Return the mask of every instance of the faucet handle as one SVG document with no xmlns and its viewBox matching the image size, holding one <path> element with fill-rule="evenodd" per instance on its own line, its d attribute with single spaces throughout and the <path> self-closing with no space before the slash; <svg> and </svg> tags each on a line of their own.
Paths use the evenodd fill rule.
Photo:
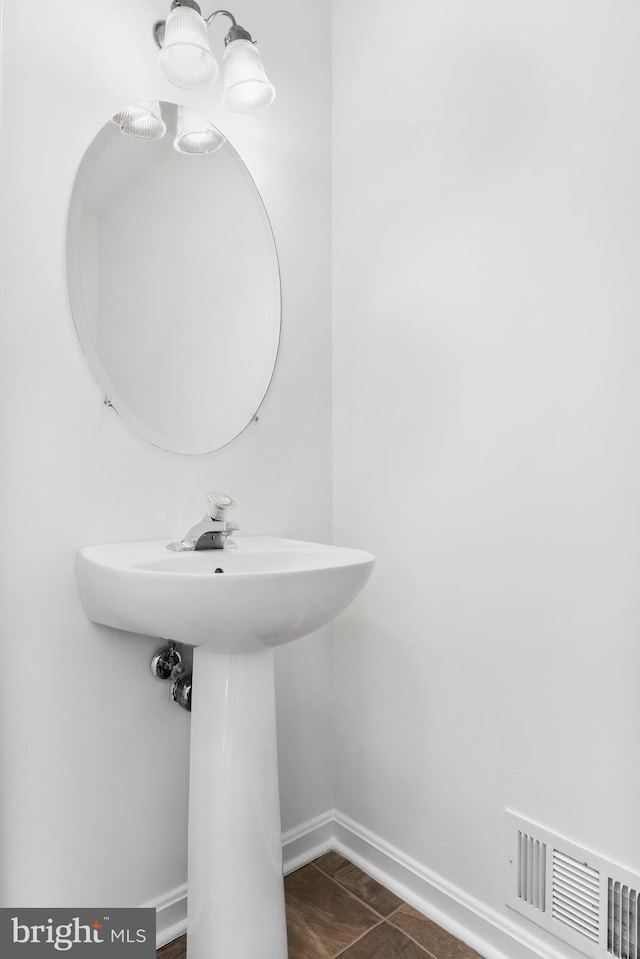
<svg viewBox="0 0 640 959">
<path fill-rule="evenodd" d="M 212 491 L 206 494 L 206 498 L 209 504 L 208 512 L 212 520 L 216 521 L 220 521 L 225 519 L 227 513 L 235 507 L 235 502 L 229 495 L 219 492 Z"/>
<path fill-rule="evenodd" d="M 181 541 L 173 542 L 167 545 L 168 549 L 178 552 L 207 549 L 224 549 L 228 533 L 239 529 L 238 524 L 225 518 L 228 511 L 235 507 L 235 501 L 226 494 L 218 492 L 209 492 L 206 497 L 209 504 L 208 514 L 198 523 L 189 530 Z M 229 545 L 236 545 L 230 542 Z"/>
</svg>

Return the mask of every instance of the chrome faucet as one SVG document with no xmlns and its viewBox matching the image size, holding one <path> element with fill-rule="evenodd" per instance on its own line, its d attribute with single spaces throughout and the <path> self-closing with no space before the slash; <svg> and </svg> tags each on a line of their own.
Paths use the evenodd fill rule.
<svg viewBox="0 0 640 959">
<path fill-rule="evenodd" d="M 238 523 L 226 519 L 226 514 L 236 506 L 233 499 L 225 494 L 217 492 L 209 492 L 206 497 L 209 503 L 209 510 L 202 520 L 191 528 L 185 535 L 182 540 L 170 543 L 167 548 L 171 550 L 178 551 L 220 549 L 225 548 L 227 538 L 229 533 L 239 529 Z"/>
</svg>

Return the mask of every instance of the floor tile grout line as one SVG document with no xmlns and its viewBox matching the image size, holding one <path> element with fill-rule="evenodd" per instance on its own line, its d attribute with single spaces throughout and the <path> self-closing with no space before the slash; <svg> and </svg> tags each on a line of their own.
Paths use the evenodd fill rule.
<svg viewBox="0 0 640 959">
<path fill-rule="evenodd" d="M 382 918 L 381 920 L 362 933 L 348 945 L 339 952 L 334 955 L 331 959 L 338 959 L 342 956 L 357 943 L 375 929 L 384 924 L 386 920 Z"/>
<path fill-rule="evenodd" d="M 356 893 L 352 892 L 347 886 L 343 885 L 340 881 L 317 865 L 313 860 L 309 865 L 312 865 L 325 876 L 358 901 L 366 906 L 370 909 L 378 916 L 385 920 L 390 917 L 385 915 L 376 909 L 368 902 Z M 407 904 L 401 899 L 400 905 L 388 915 L 394 914 L 401 906 Z M 361 870 L 364 874 L 373 880 L 373 877 Z M 385 891 L 390 892 L 386 887 L 382 887 Z M 349 865 L 355 865 L 347 860 Z"/>
<path fill-rule="evenodd" d="M 392 928 L 396 929 L 417 946 L 425 955 L 429 959 L 439 959 L 405 930 L 388 920 L 387 921 Z"/>
<path fill-rule="evenodd" d="M 386 917 L 368 903 L 362 899 L 360 897 L 327 873 L 320 869 L 312 862 L 310 865 L 314 866 L 321 874 L 327 878 L 343 892 L 344 892 L 361 905 L 363 905 L 376 915 L 380 920 L 385 921 Z"/>
<path fill-rule="evenodd" d="M 422 949 L 429 958 L 430 959 L 438 959 L 440 958 L 433 953 L 424 946 L 409 933 L 404 929 L 400 926 L 393 922 L 389 918 L 389 924 L 403 933 L 413 942 Z"/>
<path fill-rule="evenodd" d="M 399 905 L 388 915 L 384 916 L 356 894 L 352 892 L 336 878 L 324 870 L 315 860 L 308 864 L 314 866 L 316 870 L 327 878 L 357 901 L 368 907 L 372 912 L 381 917 L 382 922 L 387 922 L 413 942 L 425 955 L 429 959 L 440 959 L 438 957 L 419 942 L 404 929 L 391 921 L 393 916 L 402 909 L 403 906 L 408 905 L 405 900 L 401 900 Z M 336 959 L 344 954 L 344 952 L 374 929 L 383 923 L 379 922 L 363 933 L 348 946 L 331 959 Z M 344 857 L 343 857 L 348 865 L 355 865 Z"/>
</svg>

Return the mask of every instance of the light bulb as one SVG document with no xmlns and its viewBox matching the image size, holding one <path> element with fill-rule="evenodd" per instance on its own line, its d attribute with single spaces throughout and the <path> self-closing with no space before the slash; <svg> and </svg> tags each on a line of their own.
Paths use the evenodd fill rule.
<svg viewBox="0 0 640 959">
<path fill-rule="evenodd" d="M 159 56 L 159 64 L 162 72 L 171 83 L 185 89 L 199 89 L 214 81 L 218 74 L 218 64 L 210 49 L 207 27 L 204 20 L 198 12 L 190 7 L 177 6 L 171 11 L 165 23 L 163 44 Z"/>
<path fill-rule="evenodd" d="M 230 110 L 240 113 L 250 113 L 262 110 L 269 106 L 275 98 L 275 89 L 267 78 L 259 51 L 254 43 L 245 39 L 236 39 L 227 44 L 224 53 L 224 78 L 225 82 L 224 103 Z"/>
<path fill-rule="evenodd" d="M 121 131 L 128 135 L 142 139 L 159 139 L 166 133 L 166 126 L 162 118 L 159 101 L 146 101 L 128 106 L 113 117 L 113 121 L 120 126 Z"/>
<path fill-rule="evenodd" d="M 225 138 L 214 125 L 194 111 L 182 106 L 178 106 L 177 129 L 174 145 L 175 149 L 180 152 L 193 155 L 202 154 L 207 154 L 217 151 L 225 142 Z"/>
</svg>

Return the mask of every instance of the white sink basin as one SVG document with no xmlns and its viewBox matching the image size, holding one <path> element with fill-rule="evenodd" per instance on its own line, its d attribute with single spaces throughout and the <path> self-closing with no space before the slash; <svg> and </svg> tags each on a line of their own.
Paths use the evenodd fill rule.
<svg viewBox="0 0 640 959">
<path fill-rule="evenodd" d="M 87 616 L 93 622 L 132 632 L 171 639 L 195 646 L 207 645 L 221 652 L 252 651 L 287 643 L 320 628 L 342 612 L 362 589 L 371 574 L 375 558 L 367 552 L 272 537 L 238 537 L 237 548 L 177 553 L 166 550 L 166 541 L 110 544 L 84 547 L 79 551 L 77 568 L 80 593 Z"/>
<path fill-rule="evenodd" d="M 80 594 L 87 616 L 95 623 L 194 645 L 189 800 L 188 959 L 288 959 L 282 873 L 273 648 L 313 632 L 344 610 L 366 584 L 376 560 L 367 552 L 270 537 L 239 537 L 236 549 L 175 553 L 167 550 L 165 541 L 88 546 L 78 551 L 77 571 Z M 251 904 L 251 922 L 247 922 L 247 903 Z"/>
</svg>

